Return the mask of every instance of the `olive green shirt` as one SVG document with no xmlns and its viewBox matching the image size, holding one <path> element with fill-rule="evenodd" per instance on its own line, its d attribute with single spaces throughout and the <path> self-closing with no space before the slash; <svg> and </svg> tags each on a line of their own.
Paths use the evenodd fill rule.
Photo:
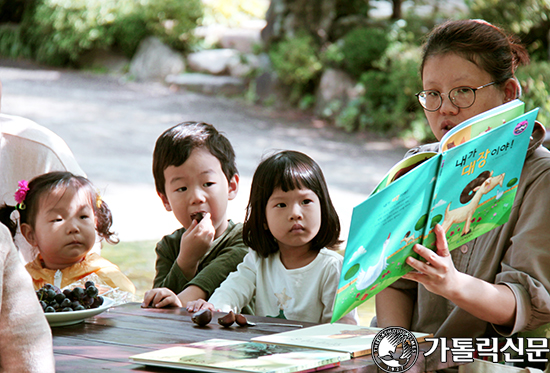
<svg viewBox="0 0 550 373">
<path fill-rule="evenodd" d="M 222 235 L 214 240 L 208 253 L 200 260 L 196 275 L 192 278 L 187 280 L 176 261 L 180 248 L 181 238 L 186 229 L 181 227 L 170 235 L 165 236 L 158 242 L 155 250 L 157 255 L 156 266 L 156 275 L 154 281 L 154 288 L 164 287 L 168 288 L 177 294 L 190 285 L 197 286 L 207 293 L 207 299 L 231 272 L 235 271 L 237 266 L 248 252 L 248 249 L 243 242 L 242 235 L 242 223 L 235 224 L 230 220 L 228 227 Z"/>
</svg>

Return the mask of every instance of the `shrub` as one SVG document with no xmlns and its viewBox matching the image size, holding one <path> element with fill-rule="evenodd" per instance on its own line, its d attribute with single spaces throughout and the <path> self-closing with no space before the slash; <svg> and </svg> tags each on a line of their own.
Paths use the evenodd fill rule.
<svg viewBox="0 0 550 373">
<path fill-rule="evenodd" d="M 351 31 L 342 38 L 341 49 L 341 64 L 343 69 L 356 78 L 360 77 L 363 72 L 369 69 L 373 68 L 375 62 L 383 56 L 389 44 L 387 37 L 387 33 L 384 29 L 378 28 L 361 28 Z"/>
<path fill-rule="evenodd" d="M 202 14 L 201 0 L 165 0 L 161 1 L 147 0 L 38 0 L 26 9 L 19 31 L 13 31 L 10 37 L 2 33 L 3 39 L 12 40 L 17 37 L 17 43 L 27 46 L 20 51 L 30 50 L 34 58 L 41 62 L 56 65 L 63 65 L 75 62 L 83 52 L 93 48 L 119 48 L 130 57 L 134 53 L 144 36 L 154 35 L 178 50 L 186 51 L 194 41 L 191 34 Z M 0 52 L 5 53 L 5 47 L 0 45 Z"/>
<path fill-rule="evenodd" d="M 273 45 L 269 53 L 270 58 L 274 68 L 281 82 L 290 87 L 291 91 L 290 100 L 291 103 L 297 103 L 301 96 L 306 93 L 312 82 L 319 77 L 322 68 L 322 64 L 318 54 L 318 48 L 310 35 L 304 34 L 300 34 L 290 39 L 285 39 Z"/>
<path fill-rule="evenodd" d="M 29 28 L 30 39 L 38 61 L 58 65 L 62 65 L 77 59 L 83 51 L 96 47 L 107 47 L 113 43 L 113 35 L 109 31 L 109 25 L 113 23 L 116 18 L 116 5 L 114 1 L 108 0 L 43 0 L 37 7 L 31 21 L 33 25 Z"/>
<path fill-rule="evenodd" d="M 411 122 L 424 114 L 418 104 L 414 94 L 419 90 L 420 84 L 418 73 L 418 60 L 410 58 L 393 59 L 384 70 L 371 69 L 361 75 L 360 83 L 364 88 L 364 94 L 357 100 L 351 102 L 337 118 L 336 124 L 343 127 L 347 130 L 366 130 L 394 136 L 410 129 Z"/>
<path fill-rule="evenodd" d="M 4 25 L 0 27 L 0 55 L 10 58 L 16 59 L 14 58 L 21 57 L 30 58 L 32 54 L 30 49 L 24 42 L 22 34 L 22 30 L 20 26 L 14 25 Z"/>
<path fill-rule="evenodd" d="M 413 95 L 421 89 L 421 83 L 418 71 L 420 63 L 420 48 L 410 42 L 412 38 L 410 31 L 405 30 L 406 23 L 398 21 L 392 27 L 387 34 L 389 43 L 382 56 L 373 62 L 373 68 L 364 71 L 359 78 L 359 83 L 362 87 L 363 95 L 349 102 L 337 116 L 335 121 L 336 125 L 348 131 L 366 130 L 390 136 L 413 137 L 417 140 L 422 141 L 434 138 L 427 123 L 422 109 Z"/>
<path fill-rule="evenodd" d="M 521 83 L 523 91 L 523 95 L 520 99 L 526 103 L 526 110 L 530 110 L 536 107 L 540 107 L 537 119 L 546 126 L 550 126 L 550 62 L 541 61 L 539 62 L 531 62 L 531 64 L 526 66 L 520 67 L 517 72 L 518 79 Z"/>
<path fill-rule="evenodd" d="M 203 13 L 202 3 L 201 0 L 165 0 L 161 1 L 157 0 L 140 0 L 141 6 L 136 6 L 136 14 L 142 14 L 149 33 L 158 37 L 169 45 L 178 50 L 185 51 L 189 49 L 190 45 L 194 43 L 194 38 L 192 32 L 197 25 Z M 134 0 L 129 0 L 133 3 L 137 2 Z"/>
</svg>

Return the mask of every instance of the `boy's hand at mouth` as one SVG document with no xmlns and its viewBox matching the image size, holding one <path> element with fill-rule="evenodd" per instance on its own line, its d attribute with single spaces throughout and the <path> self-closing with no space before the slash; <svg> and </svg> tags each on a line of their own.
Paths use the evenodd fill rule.
<svg viewBox="0 0 550 373">
<path fill-rule="evenodd" d="M 182 236 L 180 243 L 180 251 L 176 260 L 185 277 L 189 279 L 194 277 L 195 275 L 200 261 L 208 251 L 215 235 L 215 229 L 212 222 L 210 213 L 201 212 L 192 214 L 193 219 L 190 225 Z M 198 222 L 199 214 L 202 215 L 202 219 Z"/>
</svg>

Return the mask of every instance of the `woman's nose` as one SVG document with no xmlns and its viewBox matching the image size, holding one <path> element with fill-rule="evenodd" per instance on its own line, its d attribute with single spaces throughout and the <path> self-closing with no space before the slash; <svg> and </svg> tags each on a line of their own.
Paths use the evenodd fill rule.
<svg viewBox="0 0 550 373">
<path fill-rule="evenodd" d="M 446 94 L 441 94 L 442 102 L 440 109 L 439 107 L 439 112 L 444 115 L 456 115 L 460 109 L 456 106 L 452 102 L 450 97 Z"/>
</svg>

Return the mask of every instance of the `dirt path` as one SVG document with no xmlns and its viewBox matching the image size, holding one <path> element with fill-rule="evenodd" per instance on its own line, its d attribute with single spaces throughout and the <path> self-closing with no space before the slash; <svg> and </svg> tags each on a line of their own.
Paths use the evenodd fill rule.
<svg viewBox="0 0 550 373">
<path fill-rule="evenodd" d="M 74 71 L 43 69 L 32 66 L 7 65 L 0 60 L 0 78 L 3 84 L 2 113 L 27 117 L 49 128 L 65 139 L 88 176 L 100 189 L 113 211 L 115 229 L 123 241 L 156 240 L 178 227 L 177 221 L 165 211 L 155 192 L 151 170 L 151 156 L 156 138 L 166 129 L 182 121 L 197 120 L 211 123 L 225 133 L 235 147 L 241 182 L 238 198 L 230 204 L 229 216 L 238 222 L 243 220 L 252 174 L 262 155 L 278 149 L 290 149 L 302 151 L 310 155 L 321 165 L 330 188 L 331 196 L 341 218 L 343 238 L 347 237 L 352 208 L 363 200 L 387 171 L 406 151 L 400 146 L 396 147 L 387 141 L 375 141 L 328 127 L 319 126 L 317 122 L 299 115 L 251 106 L 237 100 L 172 90 L 162 84 L 125 82 L 122 78 Z"/>
</svg>

